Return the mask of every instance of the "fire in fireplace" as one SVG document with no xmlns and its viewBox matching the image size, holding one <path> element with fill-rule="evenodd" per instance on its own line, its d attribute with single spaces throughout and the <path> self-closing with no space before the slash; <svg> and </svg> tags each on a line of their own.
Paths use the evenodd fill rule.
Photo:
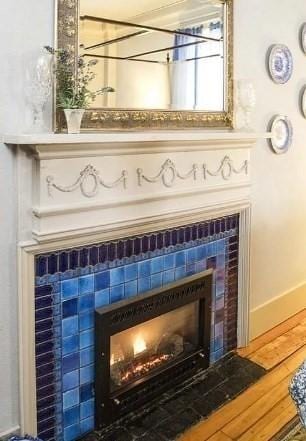
<svg viewBox="0 0 306 441">
<path fill-rule="evenodd" d="M 105 308 L 101 308 L 96 311 L 96 371 L 95 378 L 96 400 L 96 428 L 104 427 L 130 411 L 134 411 L 146 402 L 179 382 L 183 381 L 199 369 L 208 368 L 211 321 L 211 305 L 212 271 L 210 270 L 169 285 L 161 289 L 154 290 L 131 300 L 122 301 Z"/>
</svg>

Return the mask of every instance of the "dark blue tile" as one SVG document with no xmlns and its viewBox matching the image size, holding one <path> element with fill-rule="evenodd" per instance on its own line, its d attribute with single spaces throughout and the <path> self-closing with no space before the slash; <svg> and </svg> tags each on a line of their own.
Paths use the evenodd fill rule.
<svg viewBox="0 0 306 441">
<path fill-rule="evenodd" d="M 99 247 L 99 263 L 103 263 L 107 261 L 107 246 L 108 245 L 104 244 Z"/>
<path fill-rule="evenodd" d="M 49 341 L 41 344 L 37 344 L 36 347 L 36 356 L 38 356 L 46 353 L 51 352 L 55 349 L 55 341 L 53 340 L 54 341 Z"/>
<path fill-rule="evenodd" d="M 55 439 L 55 428 L 54 428 L 47 430 L 43 432 L 38 432 L 38 436 L 40 439 L 47 440 L 51 440 Z"/>
<path fill-rule="evenodd" d="M 134 240 L 134 253 L 135 255 L 139 255 L 141 252 L 141 238 L 137 237 Z"/>
<path fill-rule="evenodd" d="M 66 427 L 70 426 L 79 422 L 80 418 L 80 410 L 79 406 L 77 406 L 66 410 L 63 414 L 63 419 L 64 427 Z"/>
<path fill-rule="evenodd" d="M 97 291 L 95 294 L 95 308 L 98 308 L 109 304 L 110 302 L 110 289 L 103 289 L 105 290 Z"/>
<path fill-rule="evenodd" d="M 196 274 L 196 265 L 194 262 L 193 264 L 187 265 L 186 268 L 186 275 L 189 276 Z"/>
<path fill-rule="evenodd" d="M 110 270 L 110 286 L 114 286 L 117 285 L 124 283 L 125 277 L 125 273 L 123 265 L 122 267 L 115 268 Z"/>
<path fill-rule="evenodd" d="M 62 304 L 62 314 L 63 318 L 67 318 L 76 315 L 78 312 L 78 298 L 75 298 L 64 301 Z"/>
<path fill-rule="evenodd" d="M 94 417 L 92 417 L 88 418 L 83 420 L 82 419 L 80 425 L 82 435 L 83 434 L 90 432 L 93 430 L 94 430 Z"/>
<path fill-rule="evenodd" d="M 63 393 L 63 409 L 65 410 L 69 408 L 73 407 L 79 404 L 79 388 L 75 388 L 77 389 L 70 390 L 66 392 Z"/>
<path fill-rule="evenodd" d="M 89 417 L 93 417 L 94 415 L 94 399 L 92 399 L 85 402 L 81 403 L 80 410 L 80 418 L 81 420 L 85 419 Z"/>
<path fill-rule="evenodd" d="M 88 330 L 87 330 L 80 333 L 80 349 L 83 349 L 94 345 L 94 330 L 92 329 Z"/>
<path fill-rule="evenodd" d="M 124 241 L 119 241 L 117 245 L 117 258 L 121 260 L 124 257 L 125 253 L 125 245 Z"/>
<path fill-rule="evenodd" d="M 48 295 L 50 296 L 40 297 L 36 298 L 35 303 L 35 308 L 36 310 L 52 306 L 53 304 L 53 297 L 52 295 Z"/>
<path fill-rule="evenodd" d="M 43 388 L 52 384 L 55 382 L 55 374 L 53 373 L 49 374 L 48 374 L 41 377 L 38 377 L 36 381 L 36 387 L 39 389 Z"/>
<path fill-rule="evenodd" d="M 109 287 L 110 283 L 110 272 L 108 271 L 104 271 L 104 272 L 96 274 L 95 275 L 95 291 L 100 291 L 104 289 Z"/>
<path fill-rule="evenodd" d="M 138 283 L 137 285 L 137 280 L 134 280 L 125 284 L 125 297 L 127 297 L 129 298 L 134 296 L 137 295 L 137 289 Z"/>
<path fill-rule="evenodd" d="M 39 256 L 37 257 L 36 258 L 36 276 L 41 277 L 47 273 L 47 257 L 45 256 Z"/>
<path fill-rule="evenodd" d="M 77 334 L 63 339 L 62 343 L 62 347 L 63 355 L 66 355 L 71 353 L 76 352 L 79 350 L 79 335 Z"/>
<path fill-rule="evenodd" d="M 47 419 L 52 418 L 55 416 L 55 406 L 51 407 L 47 408 L 49 409 L 43 409 L 38 411 L 37 414 L 37 420 L 38 422 L 42 422 L 42 421 Z"/>
<path fill-rule="evenodd" d="M 137 279 L 138 267 L 139 266 L 135 263 L 127 265 L 124 266 L 124 279 L 127 283 L 127 281 L 131 281 Z"/>
<path fill-rule="evenodd" d="M 90 310 L 92 310 L 94 307 L 94 298 L 95 298 L 93 293 L 89 294 L 87 294 L 80 297 L 79 300 L 79 309 L 80 313 L 83 312 Z"/>
<path fill-rule="evenodd" d="M 107 246 L 108 261 L 112 261 L 116 259 L 117 257 L 117 244 L 112 242 L 113 243 L 109 243 Z"/>
<path fill-rule="evenodd" d="M 146 260 L 142 262 L 139 262 L 138 265 L 138 277 L 140 278 L 149 277 L 151 274 L 151 260 Z"/>
<path fill-rule="evenodd" d="M 36 287 L 35 290 L 35 298 L 37 299 L 41 297 L 48 296 L 50 296 L 52 293 L 52 286 L 50 285 L 43 285 L 45 286 Z"/>
<path fill-rule="evenodd" d="M 122 300 L 124 297 L 124 285 L 122 284 L 123 285 L 118 285 L 111 288 L 110 291 L 110 302 L 113 303 Z"/>
<path fill-rule="evenodd" d="M 134 248 L 134 244 L 133 239 L 128 239 L 126 242 L 125 247 L 125 251 L 126 257 L 131 257 L 133 254 Z"/>
<path fill-rule="evenodd" d="M 53 372 L 54 372 L 55 368 L 55 364 L 56 363 L 52 362 L 51 363 L 44 365 L 40 367 L 36 367 L 36 376 L 37 378 L 42 376 L 47 375 Z"/>
<path fill-rule="evenodd" d="M 54 273 L 58 272 L 58 256 L 57 254 L 53 254 L 48 257 L 48 273 L 51 274 L 56 274 Z"/>
<path fill-rule="evenodd" d="M 41 320 L 45 320 L 48 319 L 53 316 L 53 313 L 54 311 L 52 307 L 48 307 L 50 308 L 44 308 L 36 311 L 35 314 L 35 318 L 36 322 Z"/>
<path fill-rule="evenodd" d="M 79 370 L 74 370 L 63 375 L 63 391 L 65 392 L 69 390 L 77 388 L 79 385 Z"/>
<path fill-rule="evenodd" d="M 89 250 L 86 248 L 84 248 L 80 250 L 80 267 L 84 268 L 84 267 L 88 266 L 89 262 Z"/>
<path fill-rule="evenodd" d="M 81 432 L 80 425 L 78 424 L 76 424 L 65 428 L 64 431 L 64 441 L 73 441 L 77 439 L 80 436 Z"/>
<path fill-rule="evenodd" d="M 156 243 L 157 249 L 162 249 L 164 246 L 164 235 L 163 233 L 159 233 L 157 234 Z"/>
<path fill-rule="evenodd" d="M 191 228 L 187 226 L 185 229 L 185 241 L 186 243 L 190 242 L 191 238 Z"/>
<path fill-rule="evenodd" d="M 151 261 L 151 273 L 153 274 L 161 272 L 164 270 L 164 257 L 162 256 L 154 258 Z"/>
<path fill-rule="evenodd" d="M 171 244 L 175 246 L 178 242 L 178 230 L 173 230 L 171 236 Z"/>
<path fill-rule="evenodd" d="M 147 291 L 151 289 L 151 278 L 149 277 L 145 277 L 147 278 L 142 278 L 138 280 L 138 293 L 142 293 Z"/>
<path fill-rule="evenodd" d="M 53 317 L 51 317 L 46 320 L 38 322 L 35 325 L 35 332 L 38 333 L 48 330 L 52 329 L 54 321 L 53 322 Z"/>
<path fill-rule="evenodd" d="M 50 385 L 41 389 L 37 389 L 37 400 L 41 400 L 50 396 L 54 395 L 56 392 L 55 385 Z"/>
<path fill-rule="evenodd" d="M 63 357 L 62 362 L 62 367 L 63 373 L 66 373 L 71 372 L 79 368 L 80 363 L 80 359 L 79 352 L 77 352 Z"/>
<path fill-rule="evenodd" d="M 92 274 L 89 275 L 80 277 L 79 280 L 79 291 L 80 295 L 81 295 L 94 292 L 94 275 Z"/>
<path fill-rule="evenodd" d="M 147 236 L 143 236 L 141 240 L 141 245 L 142 251 L 143 253 L 147 253 L 149 250 L 149 237 Z"/>
<path fill-rule="evenodd" d="M 63 299 L 66 299 L 76 297 L 78 296 L 78 279 L 76 278 L 71 279 L 65 280 L 61 282 L 62 291 L 62 295 Z"/>
<path fill-rule="evenodd" d="M 36 344 L 40 344 L 48 341 L 53 339 L 54 338 L 54 334 L 53 329 L 51 329 L 40 333 L 36 333 Z"/>
<path fill-rule="evenodd" d="M 94 385 L 92 382 L 91 384 L 87 384 L 83 385 L 80 386 L 80 398 L 81 402 L 84 402 L 89 400 L 94 397 Z"/>
<path fill-rule="evenodd" d="M 95 356 L 93 347 L 89 347 L 89 348 L 84 349 L 81 351 L 80 352 L 80 366 L 83 367 L 94 363 L 94 358 Z"/>
<path fill-rule="evenodd" d="M 62 333 L 63 337 L 66 337 L 77 334 L 79 330 L 79 325 L 78 316 L 72 316 L 74 317 L 70 317 L 63 319 L 62 324 Z"/>
<path fill-rule="evenodd" d="M 156 250 L 156 236 L 152 234 L 150 237 L 149 242 L 149 250 L 152 251 Z"/>
<path fill-rule="evenodd" d="M 38 411 L 42 410 L 47 409 L 52 406 L 53 406 L 55 402 L 57 397 L 54 395 L 52 396 L 48 396 L 45 398 L 41 399 L 38 401 L 37 402 L 37 409 Z"/>
<path fill-rule="evenodd" d="M 180 228 L 178 232 L 178 240 L 180 244 L 183 244 L 185 240 L 185 228 L 183 227 L 184 228 Z"/>
<path fill-rule="evenodd" d="M 71 250 L 69 254 L 69 269 L 73 270 L 79 267 L 79 251 L 77 250 Z"/>
<path fill-rule="evenodd" d="M 61 252 L 59 256 L 59 271 L 61 272 L 65 272 L 68 268 L 68 253 L 66 252 Z"/>
<path fill-rule="evenodd" d="M 191 236 L 192 234 L 192 240 L 197 240 L 198 238 L 198 225 L 193 225 L 192 227 L 192 231 Z"/>
<path fill-rule="evenodd" d="M 99 248 L 94 246 L 90 248 L 89 253 L 89 265 L 94 266 L 99 262 Z"/>
<path fill-rule="evenodd" d="M 185 251 L 182 251 L 175 253 L 175 266 L 178 267 L 184 266 L 186 263 L 186 253 Z"/>
<path fill-rule="evenodd" d="M 165 247 L 169 247 L 171 244 L 171 233 L 170 231 L 166 231 L 164 235 L 164 241 Z"/>
<path fill-rule="evenodd" d="M 54 428 L 55 424 L 56 424 L 56 420 L 54 416 L 50 418 L 49 418 L 46 420 L 39 422 L 38 421 L 37 428 L 38 433 L 41 433 L 53 428 Z"/>
<path fill-rule="evenodd" d="M 94 311 L 88 311 L 79 315 L 79 327 L 80 331 L 82 331 L 93 327 L 94 325 Z"/>
<path fill-rule="evenodd" d="M 46 364 L 48 364 L 54 361 L 54 354 L 51 352 L 45 354 L 39 355 L 36 354 L 36 367 L 40 367 Z"/>
</svg>

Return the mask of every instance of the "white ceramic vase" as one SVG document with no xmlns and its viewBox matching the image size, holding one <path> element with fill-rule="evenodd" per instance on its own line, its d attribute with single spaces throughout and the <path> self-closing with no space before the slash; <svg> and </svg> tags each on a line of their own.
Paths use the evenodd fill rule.
<svg viewBox="0 0 306 441">
<path fill-rule="evenodd" d="M 80 133 L 80 131 L 82 120 L 85 110 L 86 109 L 64 109 L 67 125 L 67 130 L 68 134 L 76 134 Z"/>
</svg>

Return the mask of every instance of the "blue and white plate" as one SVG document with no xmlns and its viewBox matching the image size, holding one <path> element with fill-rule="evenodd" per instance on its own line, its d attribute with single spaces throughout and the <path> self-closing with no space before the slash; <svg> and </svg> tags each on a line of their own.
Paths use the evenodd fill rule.
<svg viewBox="0 0 306 441">
<path fill-rule="evenodd" d="M 287 46 L 279 44 L 272 46 L 270 50 L 269 57 L 269 72 L 272 79 L 275 83 L 279 84 L 283 84 L 287 82 L 291 77 L 293 70 L 293 60 L 291 52 Z"/>
<path fill-rule="evenodd" d="M 275 153 L 281 154 L 287 152 L 292 143 L 293 135 L 293 128 L 291 122 L 287 116 L 279 115 L 274 117 L 270 123 L 270 131 L 272 132 L 272 136 L 270 142 L 271 142 L 271 146 Z"/>
</svg>

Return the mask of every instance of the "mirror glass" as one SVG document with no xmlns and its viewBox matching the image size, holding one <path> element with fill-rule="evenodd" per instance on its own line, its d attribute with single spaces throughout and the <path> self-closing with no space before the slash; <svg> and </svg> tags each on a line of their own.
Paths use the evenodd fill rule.
<svg viewBox="0 0 306 441">
<path fill-rule="evenodd" d="M 113 0 L 109 1 L 99 0 L 80 0 L 80 14 L 79 33 L 80 53 L 88 59 L 99 59 L 98 64 L 94 68 L 97 76 L 91 86 L 92 90 L 107 86 L 113 87 L 116 91 L 99 96 L 91 107 L 125 109 L 192 110 L 208 112 L 221 112 L 226 110 L 226 90 L 225 82 L 226 72 L 224 36 L 226 33 L 225 6 L 221 0 Z"/>
</svg>

